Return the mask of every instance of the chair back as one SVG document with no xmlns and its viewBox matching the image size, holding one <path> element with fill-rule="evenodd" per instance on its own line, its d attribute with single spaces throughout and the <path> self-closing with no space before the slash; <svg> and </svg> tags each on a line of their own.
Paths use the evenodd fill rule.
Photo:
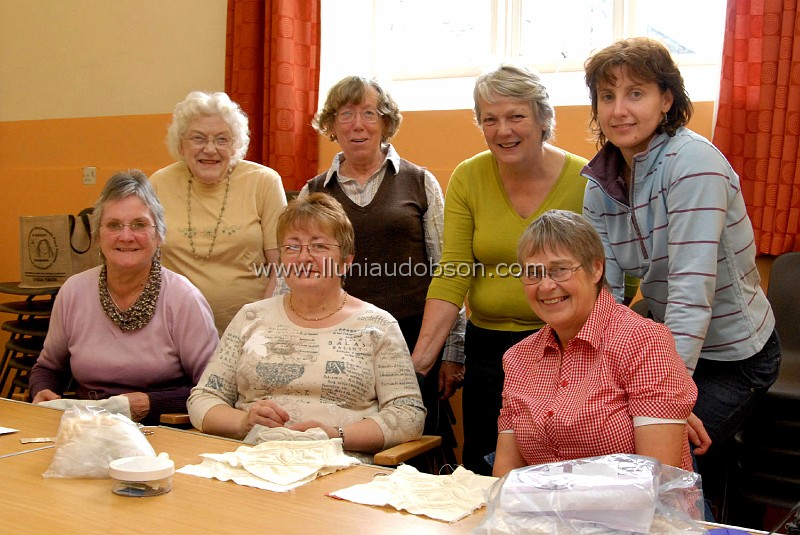
<svg viewBox="0 0 800 535">
<path fill-rule="evenodd" d="M 773 263 L 769 277 L 768 296 L 776 318 L 776 327 L 783 347 L 800 350 L 800 252 L 788 252 L 777 257 Z"/>
<path fill-rule="evenodd" d="M 788 252 L 777 257 L 773 263 L 770 273 L 768 291 L 767 295 L 773 310 L 776 322 L 776 329 L 780 338 L 782 359 L 780 375 L 777 381 L 770 390 L 771 394 L 785 398 L 800 399 L 800 252 Z"/>
<path fill-rule="evenodd" d="M 800 252 L 789 252 L 776 257 L 770 272 L 767 296 L 772 306 L 781 343 L 781 365 L 779 377 L 756 407 L 742 429 L 735 436 L 737 461 L 729 491 L 730 502 L 723 506 L 721 522 L 745 525 L 741 516 L 756 510 L 755 505 L 790 509 L 800 496 Z"/>
</svg>

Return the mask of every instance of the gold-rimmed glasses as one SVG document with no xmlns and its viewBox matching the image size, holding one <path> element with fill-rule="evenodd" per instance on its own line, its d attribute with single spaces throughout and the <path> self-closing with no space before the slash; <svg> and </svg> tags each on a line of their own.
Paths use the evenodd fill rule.
<svg viewBox="0 0 800 535">
<path fill-rule="evenodd" d="M 225 135 L 211 136 L 207 137 L 201 134 L 193 134 L 185 137 L 185 138 L 193 148 L 203 148 L 210 142 L 214 144 L 218 148 L 226 148 L 231 145 L 232 141 L 231 137 Z"/>
<path fill-rule="evenodd" d="M 358 111 L 347 109 L 339 111 L 335 114 L 337 121 L 342 124 L 347 124 L 353 122 L 356 116 L 360 115 L 362 121 L 367 124 L 375 124 L 380 118 L 383 115 L 376 110 L 369 109 L 367 110 Z"/>
<path fill-rule="evenodd" d="M 575 272 L 583 266 L 579 265 L 572 267 L 560 267 L 549 269 L 540 264 L 525 265 L 524 271 L 520 274 L 519 279 L 524 285 L 535 285 L 541 283 L 544 278 L 548 277 L 555 282 L 565 282 L 570 279 Z"/>
<path fill-rule="evenodd" d="M 118 221 L 111 221 L 100 225 L 112 234 L 118 234 L 122 232 L 125 227 L 128 227 L 133 234 L 144 234 L 148 232 L 150 228 L 154 228 L 156 225 L 144 222 L 122 223 Z"/>
</svg>

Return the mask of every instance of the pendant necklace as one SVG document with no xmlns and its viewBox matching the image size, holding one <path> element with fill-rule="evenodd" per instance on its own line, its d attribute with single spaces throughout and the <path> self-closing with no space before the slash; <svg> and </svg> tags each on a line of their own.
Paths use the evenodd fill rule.
<svg viewBox="0 0 800 535">
<path fill-rule="evenodd" d="M 190 170 L 189 175 L 187 197 L 188 238 L 192 254 L 198 260 L 206 261 L 210 258 L 214 248 L 218 232 L 225 209 L 228 198 L 230 183 L 230 177 L 232 169 L 229 168 L 226 179 L 226 186 L 222 203 L 212 236 L 211 243 L 209 247 L 208 254 L 203 257 L 199 256 L 196 251 L 193 238 L 194 234 L 191 221 L 191 202 L 193 178 L 194 178 Z"/>
</svg>

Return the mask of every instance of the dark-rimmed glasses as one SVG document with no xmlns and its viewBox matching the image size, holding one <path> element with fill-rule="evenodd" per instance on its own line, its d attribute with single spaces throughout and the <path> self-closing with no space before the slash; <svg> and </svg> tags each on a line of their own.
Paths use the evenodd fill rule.
<svg viewBox="0 0 800 535">
<path fill-rule="evenodd" d="M 331 253 L 334 249 L 341 247 L 337 244 L 317 243 L 310 243 L 308 244 L 293 244 L 280 246 L 280 249 L 285 256 L 295 256 L 299 255 L 304 247 L 305 247 L 310 255 L 315 256 L 326 256 Z"/>
</svg>

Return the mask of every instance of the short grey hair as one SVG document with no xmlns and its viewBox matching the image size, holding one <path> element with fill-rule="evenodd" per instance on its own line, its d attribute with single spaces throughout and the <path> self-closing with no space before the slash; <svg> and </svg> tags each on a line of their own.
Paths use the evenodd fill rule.
<svg viewBox="0 0 800 535">
<path fill-rule="evenodd" d="M 156 226 L 156 231 L 161 243 L 165 243 L 166 227 L 164 209 L 150 183 L 147 176 L 141 170 L 132 169 L 127 171 L 117 173 L 109 178 L 96 202 L 92 213 L 93 225 L 93 234 L 95 238 L 99 238 L 99 230 L 105 206 L 108 202 L 120 200 L 133 195 L 139 198 L 149 210 Z"/>
<path fill-rule="evenodd" d="M 605 272 L 605 251 L 599 234 L 589 221 L 580 214 L 565 210 L 549 210 L 534 220 L 525 230 L 518 241 L 517 258 L 520 265 L 524 265 L 526 259 L 545 250 L 571 254 L 584 267 L 590 266 L 596 261 L 600 261 L 603 266 L 603 274 L 597 284 L 598 291 L 606 285 Z"/>
<path fill-rule="evenodd" d="M 233 154 L 231 156 L 231 164 L 234 165 L 244 158 L 249 147 L 250 137 L 248 117 L 238 104 L 232 101 L 225 92 L 212 92 L 195 91 L 188 94 L 185 99 L 177 104 L 174 109 L 171 123 L 168 129 L 166 142 L 170 153 L 176 160 L 181 160 L 180 147 L 181 139 L 186 133 L 191 122 L 201 116 L 209 116 L 220 115 L 231 130 Z"/>
<path fill-rule="evenodd" d="M 367 90 L 371 87 L 377 94 L 377 109 L 384 124 L 382 143 L 388 143 L 397 132 L 402 121 L 402 115 L 397 104 L 388 92 L 382 88 L 376 80 L 354 75 L 345 77 L 329 89 L 323 108 L 316 113 L 312 121 L 312 125 L 318 133 L 322 134 L 332 141 L 337 141 L 335 137 L 334 126 L 336 114 L 340 108 L 348 104 L 357 105 L 364 101 Z"/>
<path fill-rule="evenodd" d="M 511 65 L 503 64 L 498 69 L 482 75 L 476 79 L 473 95 L 474 103 L 474 114 L 476 122 L 481 126 L 481 118 L 480 101 L 493 102 L 497 95 L 504 96 L 528 103 L 537 122 L 544 127 L 542 140 L 547 141 L 553 139 L 555 131 L 555 110 L 550 102 L 548 93 L 538 74 L 525 68 Z"/>
</svg>

